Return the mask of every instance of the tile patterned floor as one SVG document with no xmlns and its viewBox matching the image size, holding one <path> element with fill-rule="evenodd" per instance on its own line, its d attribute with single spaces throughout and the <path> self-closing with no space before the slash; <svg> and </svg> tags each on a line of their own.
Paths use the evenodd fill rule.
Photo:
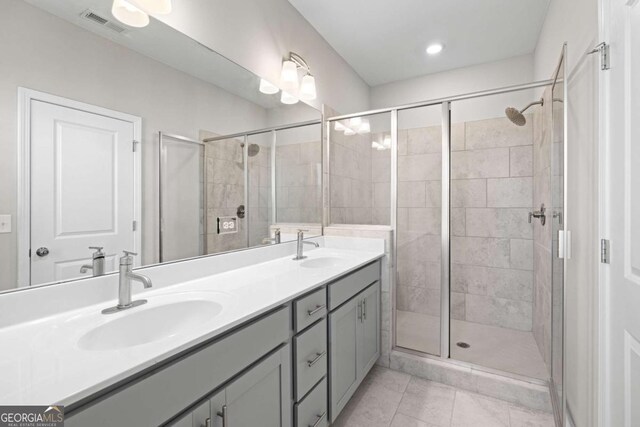
<svg viewBox="0 0 640 427">
<path fill-rule="evenodd" d="M 553 414 L 533 411 L 496 399 L 487 397 L 392 370 L 376 366 L 371 371 L 333 426 L 338 427 L 524 427 L 555 427 Z"/>
</svg>

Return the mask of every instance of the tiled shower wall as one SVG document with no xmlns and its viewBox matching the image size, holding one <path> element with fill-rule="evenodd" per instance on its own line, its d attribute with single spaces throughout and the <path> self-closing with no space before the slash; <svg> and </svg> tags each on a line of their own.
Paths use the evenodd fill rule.
<svg viewBox="0 0 640 427">
<path fill-rule="evenodd" d="M 519 127 L 502 118 L 452 124 L 451 185 L 451 284 L 452 318 L 526 331 L 532 331 L 533 271 L 533 234 L 526 218 L 533 205 L 533 128 L 530 118 L 527 126 Z M 441 146 L 441 128 L 437 126 L 399 131 L 398 187 L 398 272 L 396 309 L 400 310 L 440 316 Z"/>
<path fill-rule="evenodd" d="M 271 222 L 271 183 L 272 179 L 271 174 L 271 147 L 260 144 L 260 151 L 254 156 L 248 157 L 248 165 L 249 187 L 248 198 L 249 200 L 246 219 L 249 224 L 249 246 L 254 246 L 262 244 L 263 239 L 269 236 L 269 226 Z M 251 145 L 251 138 L 249 142 Z"/>
<path fill-rule="evenodd" d="M 358 135 L 346 136 L 339 132 L 332 132 L 331 137 L 330 156 L 331 224 L 372 224 L 373 220 L 372 210 L 373 203 L 372 158 L 371 135 Z"/>
<path fill-rule="evenodd" d="M 239 140 L 230 139 L 207 143 L 205 147 L 205 155 L 207 203 L 207 250 L 209 254 L 238 249 L 246 247 L 245 229 L 246 225 L 245 220 L 238 220 L 238 234 L 217 235 L 217 218 L 221 216 L 234 216 L 238 206 L 244 203 L 244 180 L 242 154 L 242 148 Z M 202 135 L 203 138 L 211 135 Z"/>
<path fill-rule="evenodd" d="M 322 223 L 322 172 L 321 155 L 322 149 L 320 140 L 295 144 L 280 145 L 276 147 L 276 166 L 277 176 L 276 181 L 277 223 Z"/>
</svg>

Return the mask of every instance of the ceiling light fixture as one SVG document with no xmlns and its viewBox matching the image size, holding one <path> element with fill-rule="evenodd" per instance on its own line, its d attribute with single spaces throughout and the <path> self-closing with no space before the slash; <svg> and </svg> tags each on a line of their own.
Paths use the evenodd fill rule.
<svg viewBox="0 0 640 427">
<path fill-rule="evenodd" d="M 275 85 L 268 81 L 264 79 L 260 79 L 259 91 L 262 93 L 267 94 L 274 94 L 278 93 L 280 89 Z"/>
<path fill-rule="evenodd" d="M 149 14 L 169 14 L 172 10 L 172 0 L 114 0 L 112 6 L 112 15 L 121 22 L 129 26 L 139 28 L 147 26 L 150 23 Z"/>
<path fill-rule="evenodd" d="M 426 53 L 430 55 L 435 55 L 439 53 L 443 50 L 444 46 L 440 43 L 433 43 L 426 48 Z"/>
</svg>

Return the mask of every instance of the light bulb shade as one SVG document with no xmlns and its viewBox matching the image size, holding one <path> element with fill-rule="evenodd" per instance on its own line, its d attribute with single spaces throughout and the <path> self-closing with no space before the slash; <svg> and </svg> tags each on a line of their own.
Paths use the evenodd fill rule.
<svg viewBox="0 0 640 427">
<path fill-rule="evenodd" d="M 279 92 L 279 88 L 265 79 L 260 79 L 260 82 L 259 91 L 266 94 L 275 94 Z"/>
<path fill-rule="evenodd" d="M 298 88 L 299 84 L 298 80 L 297 65 L 292 61 L 286 60 L 288 61 L 283 61 L 281 73 L 281 84 L 284 89 L 290 92 L 295 92 Z"/>
<path fill-rule="evenodd" d="M 349 127 L 353 128 L 354 129 L 359 129 L 362 123 L 362 118 L 360 117 L 353 117 L 355 118 L 351 118 L 349 122 Z"/>
<path fill-rule="evenodd" d="M 127 0 L 132 4 L 136 6 L 143 11 L 149 14 L 167 14 L 171 13 L 172 9 L 172 0 Z"/>
<path fill-rule="evenodd" d="M 353 129 L 349 128 L 345 128 L 344 133 L 344 135 L 349 136 L 355 135 L 356 133 Z"/>
<path fill-rule="evenodd" d="M 289 105 L 296 104 L 299 100 L 298 98 L 294 96 L 283 90 L 281 94 L 281 103 Z"/>
<path fill-rule="evenodd" d="M 382 143 L 383 148 L 390 148 L 391 146 L 391 138 L 390 136 L 386 136 L 383 141 L 383 145 Z"/>
<path fill-rule="evenodd" d="M 128 1 L 126 0 L 114 0 L 112 7 L 112 14 L 119 21 L 129 26 L 139 28 L 147 26 L 149 23 L 149 15 Z"/>
<path fill-rule="evenodd" d="M 337 131 L 342 132 L 346 129 L 345 125 L 341 122 L 340 121 L 336 121 L 334 126 L 334 130 Z"/>
<path fill-rule="evenodd" d="M 317 95 L 316 87 L 315 82 L 315 78 L 311 75 L 307 73 L 302 79 L 300 87 L 300 98 L 304 100 L 312 100 L 316 99 Z"/>
<path fill-rule="evenodd" d="M 361 134 L 363 134 L 370 133 L 371 129 L 369 120 L 365 119 L 363 119 L 358 129 L 358 133 Z"/>
</svg>

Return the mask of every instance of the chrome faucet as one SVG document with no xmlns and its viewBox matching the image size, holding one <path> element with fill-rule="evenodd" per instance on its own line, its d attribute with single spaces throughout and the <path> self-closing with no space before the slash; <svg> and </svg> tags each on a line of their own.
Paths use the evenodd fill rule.
<svg viewBox="0 0 640 427">
<path fill-rule="evenodd" d="M 92 255 L 92 264 L 90 265 L 86 264 L 81 266 L 80 273 L 85 273 L 89 270 L 92 270 L 92 274 L 94 277 L 104 275 L 104 271 L 105 255 L 102 251 L 103 247 L 94 247 L 88 247 L 96 251 Z"/>
<path fill-rule="evenodd" d="M 301 260 L 307 258 L 307 257 L 303 255 L 303 245 L 306 244 L 314 245 L 316 248 L 319 247 L 319 244 L 315 242 L 309 241 L 304 241 L 304 232 L 309 230 L 305 230 L 299 229 L 297 235 L 297 248 L 296 257 L 292 259 L 295 260 Z"/>
<path fill-rule="evenodd" d="M 262 241 L 263 244 L 267 244 L 268 243 L 273 242 L 276 244 L 280 244 L 281 242 L 281 232 L 279 228 L 276 228 L 274 231 L 274 237 L 272 238 L 264 238 Z"/>
<path fill-rule="evenodd" d="M 133 258 L 137 253 L 127 251 L 123 251 L 125 255 L 120 258 L 119 265 L 119 280 L 118 303 L 116 306 L 108 308 L 102 311 L 103 314 L 109 314 L 132 308 L 146 303 L 148 301 L 143 299 L 139 300 L 131 301 L 131 281 L 134 280 L 142 283 L 145 289 L 152 287 L 152 282 L 148 277 L 138 274 L 132 272 Z"/>
</svg>

